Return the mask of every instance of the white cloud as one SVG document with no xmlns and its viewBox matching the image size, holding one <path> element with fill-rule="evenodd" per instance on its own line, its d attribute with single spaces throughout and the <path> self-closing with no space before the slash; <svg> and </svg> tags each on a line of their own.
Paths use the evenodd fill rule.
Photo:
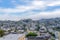
<svg viewBox="0 0 60 40">
<path fill-rule="evenodd" d="M 34 1 L 31 3 L 35 6 L 42 6 L 46 3 L 43 1 Z"/>
<path fill-rule="evenodd" d="M 45 18 L 43 19 L 51 18 L 60 17 L 60 9 L 58 10 L 57 10 L 50 12 L 42 12 L 32 15 L 30 15 L 30 18 L 34 19 L 37 20 L 35 19 L 40 19 Z"/>
<path fill-rule="evenodd" d="M 47 18 L 51 18 L 60 17 L 60 9 L 55 10 L 51 12 L 52 11 L 48 12 L 47 11 L 45 12 L 43 11 L 39 13 L 35 13 L 35 14 L 29 10 L 38 9 L 45 10 L 47 6 L 55 6 L 60 5 L 60 1 L 54 1 L 56 0 L 52 1 L 48 2 L 49 1 L 41 1 L 37 0 L 39 1 L 35 0 L 33 1 L 32 1 L 30 6 L 28 6 L 16 5 L 16 7 L 14 8 L 0 8 L 0 12 L 4 12 L 6 14 L 2 15 L 4 16 L 0 15 L 0 20 L 16 20 L 16 21 L 20 19 L 28 19 L 26 18 L 36 19 Z M 25 11 L 29 11 L 28 14 L 29 15 L 23 16 L 14 16 L 8 14 L 10 13 L 15 13 L 20 12 L 24 12 Z M 11 1 L 14 2 L 16 1 Z"/>
<path fill-rule="evenodd" d="M 20 17 L 16 16 L 12 16 L 7 13 L 3 14 L 5 15 L 0 15 L 0 20 L 9 20 L 16 21 L 20 20 Z"/>
<path fill-rule="evenodd" d="M 32 6 L 36 8 L 41 8 L 41 9 L 46 7 L 46 2 L 42 1 L 32 1 Z"/>
<path fill-rule="evenodd" d="M 56 6 L 60 5 L 60 1 L 53 1 L 55 2 L 50 2 L 46 5 L 51 6 Z"/>
<path fill-rule="evenodd" d="M 18 12 L 22 12 L 32 9 L 30 7 L 26 6 L 18 6 L 15 8 L 0 8 L 0 12 L 9 13 L 14 13 Z"/>
<path fill-rule="evenodd" d="M 25 16 L 12 16 L 7 13 L 4 15 L 0 15 L 0 20 L 12 20 L 17 21 L 21 19 L 28 19 L 29 18 L 35 20 L 45 18 L 46 19 L 47 18 L 51 18 L 60 17 L 60 9 L 58 10 L 57 10 L 50 12 L 42 12 L 34 14 L 32 13 L 34 12 L 29 12 L 29 14 Z M 30 13 L 31 13 L 31 14 L 30 15 Z"/>
<path fill-rule="evenodd" d="M 32 1 L 30 6 L 17 5 L 16 4 L 16 8 L 0 8 L 0 12 L 9 13 L 11 13 L 22 12 L 30 10 L 35 9 L 37 8 L 42 10 L 46 9 L 47 6 L 53 6 L 60 5 L 60 1 L 54 1 L 50 2 L 44 1 L 40 1 L 34 0 L 36 1 Z M 15 0 L 12 1 L 15 2 Z"/>
<path fill-rule="evenodd" d="M 60 5 L 60 0 L 35 0 L 31 3 L 35 6 L 43 7 L 50 6 L 56 6 Z"/>
</svg>

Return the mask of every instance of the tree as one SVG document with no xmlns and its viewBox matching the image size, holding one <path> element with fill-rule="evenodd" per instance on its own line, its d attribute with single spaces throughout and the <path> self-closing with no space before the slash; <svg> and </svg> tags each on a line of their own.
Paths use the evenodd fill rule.
<svg viewBox="0 0 60 40">
<path fill-rule="evenodd" d="M 4 36 L 4 32 L 6 32 L 4 30 L 0 30 L 0 37 Z"/>
<path fill-rule="evenodd" d="M 24 31 L 28 30 L 26 28 L 26 24 L 23 24 L 24 29 L 23 27 Z"/>
<path fill-rule="evenodd" d="M 33 36 L 33 37 L 37 36 L 37 34 L 33 32 L 31 32 L 27 34 L 26 37 L 28 37 Z"/>
<path fill-rule="evenodd" d="M 37 28 L 35 30 L 39 31 L 40 28 L 37 24 L 36 26 Z"/>
<path fill-rule="evenodd" d="M 49 32 L 49 34 L 51 34 L 54 38 L 55 36 L 55 34 L 53 32 Z"/>
<path fill-rule="evenodd" d="M 38 32 L 40 28 L 39 24 L 40 25 L 39 21 L 38 20 L 37 25 L 34 26 L 38 27 L 36 29 Z"/>
</svg>

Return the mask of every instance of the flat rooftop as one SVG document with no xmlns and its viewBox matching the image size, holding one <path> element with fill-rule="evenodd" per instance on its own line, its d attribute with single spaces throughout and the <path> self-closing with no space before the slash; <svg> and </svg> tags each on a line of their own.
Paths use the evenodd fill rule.
<svg viewBox="0 0 60 40">
<path fill-rule="evenodd" d="M 17 39 L 25 34 L 10 34 L 8 35 L 7 35 L 3 37 L 0 38 L 0 40 L 19 40 Z"/>
</svg>

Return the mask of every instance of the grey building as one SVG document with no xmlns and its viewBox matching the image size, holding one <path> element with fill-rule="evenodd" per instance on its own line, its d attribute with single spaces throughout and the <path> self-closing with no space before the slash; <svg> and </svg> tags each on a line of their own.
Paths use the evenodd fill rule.
<svg viewBox="0 0 60 40">
<path fill-rule="evenodd" d="M 49 40 L 50 37 L 46 37 L 44 36 L 45 37 L 41 36 L 39 37 L 28 37 L 28 39 L 26 40 Z"/>
</svg>

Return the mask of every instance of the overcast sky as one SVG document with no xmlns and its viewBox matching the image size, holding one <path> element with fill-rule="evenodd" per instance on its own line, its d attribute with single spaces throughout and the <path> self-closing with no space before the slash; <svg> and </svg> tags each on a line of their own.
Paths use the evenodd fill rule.
<svg viewBox="0 0 60 40">
<path fill-rule="evenodd" d="M 17 20 L 30 18 L 35 20 L 36 19 L 49 18 L 51 18 L 60 17 L 60 0 L 0 0 L 0 20 L 13 20 L 17 21 Z"/>
</svg>

